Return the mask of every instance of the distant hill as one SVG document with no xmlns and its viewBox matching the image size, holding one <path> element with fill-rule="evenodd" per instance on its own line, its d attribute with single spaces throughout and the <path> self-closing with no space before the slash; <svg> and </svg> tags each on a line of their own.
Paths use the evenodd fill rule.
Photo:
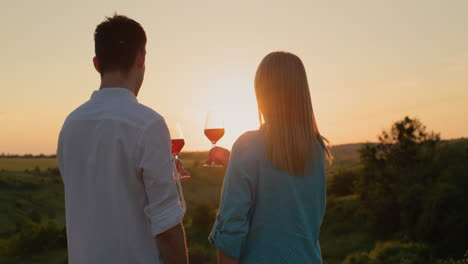
<svg viewBox="0 0 468 264">
<path fill-rule="evenodd" d="M 467 143 L 468 145 L 468 138 L 465 138 L 463 137 L 461 138 L 454 139 L 442 140 L 443 145 L 444 144 L 459 144 L 459 146 L 465 146 L 465 148 Z"/>
<path fill-rule="evenodd" d="M 353 143 L 351 144 L 346 144 L 336 145 L 332 146 L 331 151 L 334 158 L 333 162 L 329 169 L 330 172 L 345 168 L 353 168 L 359 166 L 360 162 L 359 150 L 367 143 Z"/>
<path fill-rule="evenodd" d="M 353 143 L 351 144 L 346 144 L 336 145 L 332 146 L 331 150 L 334 157 L 333 162 L 329 169 L 329 172 L 333 172 L 340 169 L 349 168 L 354 168 L 360 166 L 360 156 L 359 151 L 366 143 Z M 441 140 L 440 148 L 446 145 L 455 145 L 460 148 L 468 148 L 468 139 L 468 138 L 463 138 Z M 377 144 L 371 142 L 369 144 Z M 468 149 L 467 150 L 468 154 Z"/>
</svg>

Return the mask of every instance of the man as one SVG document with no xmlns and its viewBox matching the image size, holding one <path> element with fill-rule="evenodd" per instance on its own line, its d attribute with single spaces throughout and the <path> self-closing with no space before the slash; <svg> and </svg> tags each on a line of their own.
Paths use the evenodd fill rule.
<svg viewBox="0 0 468 264">
<path fill-rule="evenodd" d="M 166 263 L 175 264 L 188 262 L 184 230 L 181 223 L 184 213 L 173 174 L 174 163 L 171 155 L 170 136 L 164 119 L 151 109 L 138 103 L 136 98 L 143 80 L 145 69 L 145 58 L 146 34 L 139 23 L 124 16 L 115 15 L 98 25 L 94 34 L 96 55 L 93 60 L 95 69 L 102 75 L 100 89 L 92 94 L 91 99 L 72 112 L 67 118 L 60 133 L 57 153 L 57 157 L 65 188 L 66 211 L 69 263 L 89 264 L 94 263 Z"/>
</svg>

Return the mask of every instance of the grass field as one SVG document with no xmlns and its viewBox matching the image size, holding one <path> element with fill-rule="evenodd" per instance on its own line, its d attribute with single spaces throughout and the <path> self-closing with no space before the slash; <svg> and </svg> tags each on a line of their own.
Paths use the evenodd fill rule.
<svg viewBox="0 0 468 264">
<path fill-rule="evenodd" d="M 49 168 L 57 168 L 57 162 L 55 158 L 0 158 L 0 170 L 13 171 L 17 171 L 32 170 L 37 167 L 42 170 Z M 335 158 L 334 161 L 329 170 L 332 171 L 342 168 L 347 168 L 359 166 L 359 154 L 358 150 L 363 146 L 363 143 L 358 143 L 352 144 L 337 145 L 332 147 L 332 153 Z M 184 166 L 190 168 L 204 161 L 207 156 L 207 152 L 203 151 L 198 152 L 183 152 L 180 156 L 184 162 Z"/>
<path fill-rule="evenodd" d="M 0 158 L 0 170 L 2 169 L 8 171 L 23 171 L 27 169 L 32 171 L 36 167 L 42 170 L 49 168 L 57 168 L 57 163 L 55 158 Z"/>
<path fill-rule="evenodd" d="M 67 252 L 65 248 L 60 250 L 55 250 L 49 251 L 35 255 L 27 256 L 16 257 L 6 258 L 0 258 L 0 264 L 57 264 L 64 264 L 68 263 L 67 258 Z"/>
<path fill-rule="evenodd" d="M 52 219 L 61 226 L 65 226 L 63 186 L 56 170 L 47 170 L 57 166 L 55 158 L 0 158 L 0 215 L 8 217 L 0 217 L 0 244 L 22 229 L 21 223 L 33 219 L 42 222 Z M 180 154 L 184 165 L 192 174 L 192 178 L 188 183 L 182 183 L 187 204 L 187 213 L 184 219 L 184 224 L 186 228 L 191 263 L 215 263 L 215 249 L 208 243 L 207 238 L 215 217 L 219 201 L 224 172 L 224 168 L 205 168 L 201 166 L 207 157 L 207 152 L 188 152 Z M 349 196 L 329 203 L 321 233 L 321 241 L 324 263 L 335 264 L 340 263 L 346 255 L 357 249 L 366 249 L 372 246 L 374 242 L 362 232 L 366 227 L 357 220 L 349 217 L 357 202 L 355 197 Z M 14 264 L 27 263 L 58 263 L 62 264 L 67 262 L 66 249 L 55 249 L 49 251 L 15 257 L 0 257 L 0 263 L 10 263 Z M 346 167 L 354 167 L 359 165 L 357 150 L 360 145 L 342 145 L 334 149 L 335 163 L 329 168 L 330 172 Z M 344 223 L 341 219 L 348 219 Z"/>
</svg>

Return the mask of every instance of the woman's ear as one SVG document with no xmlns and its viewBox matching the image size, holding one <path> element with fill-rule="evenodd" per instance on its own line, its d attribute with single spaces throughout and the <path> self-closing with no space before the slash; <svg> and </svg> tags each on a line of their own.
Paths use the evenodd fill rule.
<svg viewBox="0 0 468 264">
<path fill-rule="evenodd" d="M 98 73 L 101 73 L 99 66 L 99 63 L 97 57 L 95 57 L 97 56 L 93 57 L 93 63 L 94 67 Z"/>
</svg>

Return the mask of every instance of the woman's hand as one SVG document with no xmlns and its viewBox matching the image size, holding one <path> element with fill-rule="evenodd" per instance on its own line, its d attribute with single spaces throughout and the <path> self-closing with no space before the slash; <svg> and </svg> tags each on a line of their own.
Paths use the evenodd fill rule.
<svg viewBox="0 0 468 264">
<path fill-rule="evenodd" d="M 209 153 L 209 159 L 206 163 L 208 164 L 212 161 L 217 164 L 222 165 L 225 167 L 228 165 L 230 156 L 230 151 L 226 149 L 219 147 L 215 147 L 211 149 Z"/>
</svg>

